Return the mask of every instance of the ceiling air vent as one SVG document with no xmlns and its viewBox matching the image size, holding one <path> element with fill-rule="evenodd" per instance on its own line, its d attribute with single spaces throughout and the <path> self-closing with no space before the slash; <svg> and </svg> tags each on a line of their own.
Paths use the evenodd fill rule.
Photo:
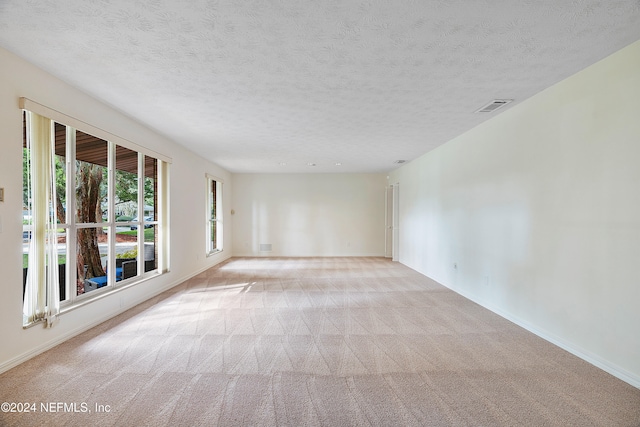
<svg viewBox="0 0 640 427">
<path fill-rule="evenodd" d="M 489 113 L 493 112 L 507 104 L 513 101 L 513 99 L 497 99 L 492 101 L 488 104 L 477 110 L 476 112 L 481 113 Z"/>
</svg>

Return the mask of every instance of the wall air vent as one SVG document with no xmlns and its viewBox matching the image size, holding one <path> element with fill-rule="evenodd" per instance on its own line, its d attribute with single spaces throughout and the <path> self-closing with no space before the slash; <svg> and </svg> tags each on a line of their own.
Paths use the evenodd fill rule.
<svg viewBox="0 0 640 427">
<path fill-rule="evenodd" d="M 272 250 L 272 244 L 267 244 L 261 243 L 259 246 L 259 250 L 262 252 L 271 252 Z"/>
<path fill-rule="evenodd" d="M 488 104 L 484 106 L 476 111 L 478 113 L 489 113 L 493 112 L 507 104 L 511 103 L 514 99 L 497 99 L 492 101 Z"/>
</svg>

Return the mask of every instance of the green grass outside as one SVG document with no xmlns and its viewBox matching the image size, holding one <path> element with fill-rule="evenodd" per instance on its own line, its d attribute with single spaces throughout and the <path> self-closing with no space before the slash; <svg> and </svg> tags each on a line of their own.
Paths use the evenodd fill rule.
<svg viewBox="0 0 640 427">
<path fill-rule="evenodd" d="M 145 228 L 144 231 L 144 241 L 147 242 L 154 242 L 155 240 L 155 235 L 154 228 Z M 125 231 L 119 232 L 116 234 L 120 234 L 133 236 L 137 236 L 137 230 L 131 230 L 129 231 Z"/>
</svg>

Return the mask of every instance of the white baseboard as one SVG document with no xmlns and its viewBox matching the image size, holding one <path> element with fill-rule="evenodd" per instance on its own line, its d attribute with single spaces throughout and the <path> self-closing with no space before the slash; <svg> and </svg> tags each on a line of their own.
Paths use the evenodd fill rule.
<svg viewBox="0 0 640 427">
<path fill-rule="evenodd" d="M 639 389 L 640 389 L 640 377 L 592 353 L 545 330 L 539 328 L 511 314 L 493 306 L 461 290 L 444 285 L 446 287 L 466 298 L 474 302 L 545 340 L 561 348 L 595 366 L 623 381 Z"/>
<path fill-rule="evenodd" d="M 332 254 L 304 255 L 300 255 L 284 254 L 273 252 L 256 252 L 258 253 L 250 252 L 246 253 L 243 252 L 239 253 L 234 253 L 232 257 L 253 258 L 266 258 L 270 257 L 275 258 L 302 258 L 300 259 L 309 258 L 344 258 L 367 257 L 383 258 L 386 256 L 380 252 L 380 254 L 366 253 L 344 254 L 330 255 Z"/>
</svg>

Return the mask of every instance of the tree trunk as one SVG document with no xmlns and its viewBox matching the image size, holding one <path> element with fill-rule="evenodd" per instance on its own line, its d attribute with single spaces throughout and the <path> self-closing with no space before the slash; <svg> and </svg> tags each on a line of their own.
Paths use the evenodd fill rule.
<svg viewBox="0 0 640 427">
<path fill-rule="evenodd" d="M 78 229 L 78 245 L 77 249 L 78 253 L 78 261 L 82 260 L 87 267 L 86 278 L 105 276 L 106 275 L 101 263 L 101 259 L 99 250 L 97 234 L 95 228 L 87 228 L 83 229 Z"/>
<path fill-rule="evenodd" d="M 76 191 L 78 223 L 97 223 L 96 213 L 98 210 L 97 206 L 100 202 L 100 186 L 102 181 L 103 173 L 102 166 L 82 162 L 78 162 L 77 175 L 77 184 Z M 102 266 L 98 243 L 98 237 L 97 228 L 92 227 L 90 228 L 79 228 L 77 232 L 77 258 L 79 271 L 86 265 L 86 275 L 83 274 L 84 278 L 98 277 L 106 275 Z"/>
<path fill-rule="evenodd" d="M 103 215 L 102 207 L 99 199 L 96 208 L 96 222 L 100 223 L 101 221 L 102 223 L 102 213 Z M 96 230 L 97 231 L 97 235 L 105 235 L 104 231 L 102 227 L 101 227 Z"/>
<path fill-rule="evenodd" d="M 59 222 L 63 224 L 67 222 L 66 221 L 65 213 L 61 198 L 59 192 L 56 192 L 56 215 Z"/>
</svg>

